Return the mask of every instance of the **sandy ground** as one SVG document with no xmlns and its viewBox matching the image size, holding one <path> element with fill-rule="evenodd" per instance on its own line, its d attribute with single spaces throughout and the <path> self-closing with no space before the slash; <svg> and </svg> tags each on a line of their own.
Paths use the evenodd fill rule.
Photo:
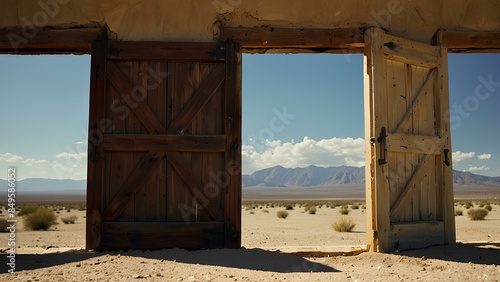
<svg viewBox="0 0 500 282">
<path fill-rule="evenodd" d="M 500 206 L 493 205 L 493 210 L 484 221 L 469 221 L 465 215 L 456 217 L 458 244 L 389 254 L 365 253 L 353 256 L 342 256 L 309 258 L 285 253 L 292 250 L 315 249 L 330 251 L 339 249 L 331 246 L 342 246 L 342 250 L 365 246 L 365 220 L 364 209 L 352 210 L 349 215 L 357 224 L 353 231 L 348 233 L 336 233 L 331 228 L 331 223 L 340 215 L 337 209 L 323 207 L 318 209 L 315 215 L 306 214 L 303 208 L 295 208 L 286 219 L 279 219 L 275 213 L 283 208 L 242 209 L 243 231 L 242 243 L 244 248 L 237 250 L 221 250 L 187 251 L 179 249 L 152 251 L 105 252 L 101 253 L 83 251 L 85 239 L 84 211 L 61 211 L 61 215 L 76 214 L 79 218 L 75 224 L 59 224 L 48 231 L 30 231 L 20 230 L 16 232 L 17 253 L 15 274 L 7 273 L 6 254 L 0 253 L 0 281 L 134 281 L 138 279 L 150 281 L 404 281 L 500 281 L 500 212 Z M 6 250 L 8 233 L 0 233 L 0 249 Z"/>
</svg>

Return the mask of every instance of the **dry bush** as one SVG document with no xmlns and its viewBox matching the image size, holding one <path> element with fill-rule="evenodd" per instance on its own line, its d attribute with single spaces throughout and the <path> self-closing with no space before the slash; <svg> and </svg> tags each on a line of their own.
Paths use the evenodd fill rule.
<svg viewBox="0 0 500 282">
<path fill-rule="evenodd" d="M 465 206 L 466 209 L 470 209 L 471 207 L 475 207 L 474 206 L 472 202 L 465 202 L 464 206 Z"/>
<path fill-rule="evenodd" d="M 477 220 L 484 220 L 484 219 L 488 214 L 488 210 L 480 208 L 476 209 L 470 209 L 468 212 L 468 217 L 469 219 L 474 221 Z"/>
<path fill-rule="evenodd" d="M 72 215 L 70 216 L 65 216 L 61 217 L 62 222 L 65 224 L 74 224 L 75 222 L 78 218 L 76 215 Z"/>
<path fill-rule="evenodd" d="M 331 225 L 334 230 L 338 232 L 350 232 L 356 225 L 355 221 L 353 219 L 346 217 L 340 217 L 338 220 Z"/>
<path fill-rule="evenodd" d="M 307 209 L 308 214 L 312 214 L 312 215 L 316 214 L 317 209 L 316 206 L 313 206 L 309 207 L 308 211 Z"/>
<path fill-rule="evenodd" d="M 359 209 L 359 205 L 357 204 L 352 204 L 351 207 L 352 210 Z"/>
<path fill-rule="evenodd" d="M 8 232 L 10 231 L 6 228 L 9 227 L 9 224 L 5 218 L 1 218 L 0 221 L 0 232 Z"/>
<path fill-rule="evenodd" d="M 21 216 L 30 214 L 36 211 L 40 206 L 36 205 L 28 204 L 20 207 L 20 212 L 19 210 L 18 216 Z"/>
<path fill-rule="evenodd" d="M 484 209 L 485 209 L 489 211 L 493 210 L 492 209 L 491 205 L 490 204 L 486 204 L 484 207 Z"/>
<path fill-rule="evenodd" d="M 343 205 L 339 211 L 340 214 L 344 215 L 348 215 L 349 213 L 349 211 L 347 207 L 344 206 Z"/>
<path fill-rule="evenodd" d="M 287 204 L 286 206 L 286 210 L 294 210 L 294 205 L 290 204 Z"/>
<path fill-rule="evenodd" d="M 26 228 L 32 230 L 48 230 L 52 225 L 56 224 L 56 217 L 51 209 L 49 209 L 42 207 L 38 207 L 35 212 L 33 212 L 25 216 L 24 221 Z"/>
<path fill-rule="evenodd" d="M 463 215 L 463 211 L 460 209 L 456 209 L 455 212 L 455 216 L 462 216 Z"/>
<path fill-rule="evenodd" d="M 286 219 L 288 217 L 289 213 L 285 210 L 281 210 L 277 212 L 277 217 L 279 218 Z"/>
</svg>

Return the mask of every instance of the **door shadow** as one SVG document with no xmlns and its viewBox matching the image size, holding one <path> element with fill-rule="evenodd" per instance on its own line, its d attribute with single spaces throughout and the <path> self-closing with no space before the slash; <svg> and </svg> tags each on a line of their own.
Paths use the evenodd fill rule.
<svg viewBox="0 0 500 282">
<path fill-rule="evenodd" d="M 314 262 L 298 256 L 278 252 L 259 249 L 221 249 L 194 251 L 190 251 L 179 249 L 163 249 L 165 250 L 145 251 L 137 250 L 110 252 L 99 252 L 73 251 L 60 253 L 40 254 L 20 254 L 16 255 L 16 271 L 29 270 L 33 270 L 82 261 L 107 255 L 112 256 L 130 256 L 156 260 L 166 260 L 195 265 L 198 264 L 242 269 L 266 271 L 282 273 L 319 272 L 338 272 L 338 270 L 320 263 Z M 6 254 L 0 254 L 0 264 L 5 266 L 8 261 Z"/>
<path fill-rule="evenodd" d="M 500 265 L 500 243 L 484 243 L 458 243 L 450 245 L 440 246 L 435 246 L 423 249 L 404 251 L 400 252 L 400 255 L 404 255 L 410 257 L 423 257 L 447 261 L 467 263 L 482 264 L 493 265 L 491 264 Z"/>
</svg>

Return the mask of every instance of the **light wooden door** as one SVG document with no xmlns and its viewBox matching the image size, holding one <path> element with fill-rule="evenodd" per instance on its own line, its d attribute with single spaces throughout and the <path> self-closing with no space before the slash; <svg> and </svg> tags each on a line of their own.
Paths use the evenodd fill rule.
<svg viewBox="0 0 500 282">
<path fill-rule="evenodd" d="M 453 205 L 453 194 L 449 116 L 447 61 L 447 50 L 439 46 L 433 46 L 392 36 L 377 28 L 371 28 L 365 32 L 365 88 L 366 154 L 367 158 L 366 181 L 368 210 L 367 227 L 368 245 L 371 250 L 384 252 L 398 250 L 410 249 L 455 242 L 455 231 Z"/>
<path fill-rule="evenodd" d="M 87 249 L 111 250 L 118 249 L 182 248 L 193 249 L 240 247 L 241 189 L 241 128 L 240 53 L 238 44 L 141 42 L 110 41 L 102 38 L 95 42 L 92 56 L 92 73 L 89 132 L 87 239 Z"/>
</svg>

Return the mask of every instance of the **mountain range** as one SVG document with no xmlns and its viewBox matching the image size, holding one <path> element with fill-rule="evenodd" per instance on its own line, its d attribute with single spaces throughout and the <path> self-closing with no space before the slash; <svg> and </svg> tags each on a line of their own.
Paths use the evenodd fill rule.
<svg viewBox="0 0 500 282">
<path fill-rule="evenodd" d="M 243 187 L 302 187 L 325 186 L 352 185 L 363 185 L 365 182 L 365 167 L 359 167 L 342 166 L 336 167 L 318 167 L 312 165 L 304 168 L 285 168 L 281 166 L 277 166 L 257 171 L 250 175 L 242 175 L 242 183 Z M 500 185 L 500 177 L 491 177 L 479 175 L 467 172 L 453 170 L 453 180 L 455 185 Z"/>
<path fill-rule="evenodd" d="M 352 167 L 348 166 L 330 167 L 318 167 L 313 165 L 303 168 L 286 168 L 282 166 L 277 166 L 257 171 L 249 175 L 242 175 L 242 187 L 303 187 L 326 186 L 335 186 L 348 185 L 363 186 L 365 182 L 365 171 L 364 167 Z M 81 194 L 86 192 L 86 180 L 30 178 L 21 180 L 16 183 L 16 192 L 21 194 L 26 193 L 38 193 L 42 192 L 46 193 L 69 194 Z M 461 171 L 453 171 L 453 180 L 455 185 L 481 185 L 500 186 L 500 177 L 489 177 Z M 6 191 L 8 186 L 7 180 L 0 180 L 0 191 Z"/>
</svg>

